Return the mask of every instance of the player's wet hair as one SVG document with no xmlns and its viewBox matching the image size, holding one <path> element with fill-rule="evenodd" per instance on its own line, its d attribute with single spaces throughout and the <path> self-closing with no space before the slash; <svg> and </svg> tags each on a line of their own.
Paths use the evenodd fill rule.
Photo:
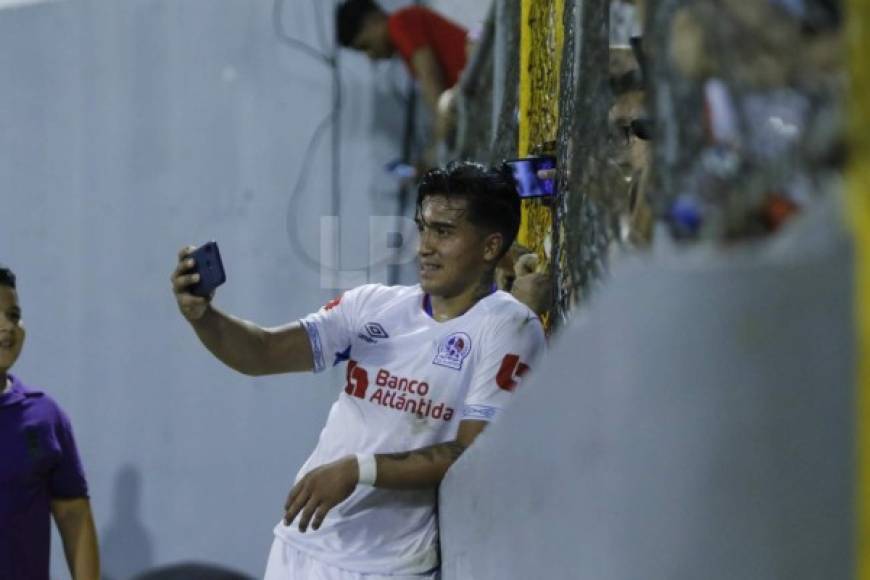
<svg viewBox="0 0 870 580">
<path fill-rule="evenodd" d="M 367 18 L 372 14 L 383 14 L 382 8 L 372 0 L 346 0 L 337 8 L 335 13 L 336 19 L 336 32 L 338 41 L 341 46 L 350 47 L 361 30 Z"/>
<path fill-rule="evenodd" d="M 14 289 L 16 288 L 16 277 L 12 270 L 5 266 L 0 263 L 0 286 L 8 287 Z"/>
<path fill-rule="evenodd" d="M 521 217 L 521 202 L 516 184 L 508 168 L 488 167 L 478 163 L 463 161 L 450 163 L 445 169 L 434 169 L 427 172 L 419 183 L 416 207 L 416 218 L 420 220 L 424 198 L 435 195 L 468 199 L 468 221 L 476 226 L 501 233 L 504 241 L 500 257 L 506 253 L 516 238 L 519 229 Z"/>
</svg>

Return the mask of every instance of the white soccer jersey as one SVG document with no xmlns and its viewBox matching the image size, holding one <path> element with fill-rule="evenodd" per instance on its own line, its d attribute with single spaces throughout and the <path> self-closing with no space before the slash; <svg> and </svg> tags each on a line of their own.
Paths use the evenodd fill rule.
<svg viewBox="0 0 870 580">
<path fill-rule="evenodd" d="M 316 372 L 346 362 L 346 380 L 344 390 L 332 407 L 316 448 L 300 470 L 296 481 L 312 469 L 353 453 L 388 453 L 411 450 L 454 439 L 462 419 L 491 421 L 506 406 L 546 339 L 536 314 L 501 290 L 482 299 L 463 315 L 445 322 L 435 321 L 425 310 L 426 297 L 420 287 L 365 285 L 350 291 L 301 321 L 311 340 Z M 437 490 L 391 490 L 359 485 L 349 498 L 331 510 L 319 530 L 299 533 L 296 520 L 289 528 L 279 521 L 275 535 L 317 559 L 354 572 L 390 574 L 425 573 L 438 565 L 438 533 L 435 503 Z"/>
</svg>

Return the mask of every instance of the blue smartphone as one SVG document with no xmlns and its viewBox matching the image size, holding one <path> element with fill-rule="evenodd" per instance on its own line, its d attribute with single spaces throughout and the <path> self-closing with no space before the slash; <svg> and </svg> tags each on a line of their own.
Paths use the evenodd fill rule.
<svg viewBox="0 0 870 580">
<path fill-rule="evenodd" d="M 521 198 L 547 197 L 555 195 L 555 179 L 542 179 L 538 177 L 538 171 L 545 169 L 556 169 L 556 159 L 552 156 L 532 156 L 523 158 L 506 160 L 505 165 L 510 168 Z"/>
<path fill-rule="evenodd" d="M 211 295 L 215 289 L 226 281 L 226 276 L 217 243 L 212 240 L 195 249 L 189 256 L 194 260 L 193 273 L 199 274 L 200 278 L 198 282 L 190 286 L 189 291 L 196 296 L 207 297 Z"/>
<path fill-rule="evenodd" d="M 399 159 L 395 159 L 384 166 L 385 171 L 397 178 L 402 179 L 411 179 L 417 177 L 417 170 L 414 166 Z"/>
</svg>

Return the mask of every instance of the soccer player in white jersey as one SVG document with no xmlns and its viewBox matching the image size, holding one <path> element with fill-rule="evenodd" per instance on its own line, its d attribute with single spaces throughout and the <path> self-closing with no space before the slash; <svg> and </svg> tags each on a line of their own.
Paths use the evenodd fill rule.
<svg viewBox="0 0 870 580">
<path fill-rule="evenodd" d="M 545 341 L 540 321 L 528 308 L 494 286 L 494 268 L 516 237 L 520 220 L 520 199 L 510 175 L 472 163 L 460 163 L 426 173 L 418 189 L 416 217 L 420 233 L 418 254 L 420 285 L 408 286 L 365 285 L 349 291 L 304 319 L 274 328 L 263 328 L 221 312 L 207 300 L 186 291 L 196 281 L 189 247 L 182 250 L 172 281 L 179 308 L 207 349 L 228 366 L 249 376 L 321 370 L 342 363 L 346 368 L 345 384 L 330 412 L 316 448 L 301 469 L 285 503 L 283 520 L 277 525 L 265 576 L 266 580 L 314 580 L 439 579 L 438 529 L 436 503 L 437 487 L 447 471 L 486 426 L 507 405 Z"/>
</svg>

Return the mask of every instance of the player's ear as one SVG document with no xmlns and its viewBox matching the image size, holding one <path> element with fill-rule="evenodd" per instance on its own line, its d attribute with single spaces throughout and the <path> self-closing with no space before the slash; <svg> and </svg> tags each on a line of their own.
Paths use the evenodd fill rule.
<svg viewBox="0 0 870 580">
<path fill-rule="evenodd" d="M 504 242 L 504 236 L 499 232 L 492 232 L 485 237 L 483 248 L 484 254 L 484 259 L 489 262 L 495 262 L 500 259 Z"/>
</svg>

